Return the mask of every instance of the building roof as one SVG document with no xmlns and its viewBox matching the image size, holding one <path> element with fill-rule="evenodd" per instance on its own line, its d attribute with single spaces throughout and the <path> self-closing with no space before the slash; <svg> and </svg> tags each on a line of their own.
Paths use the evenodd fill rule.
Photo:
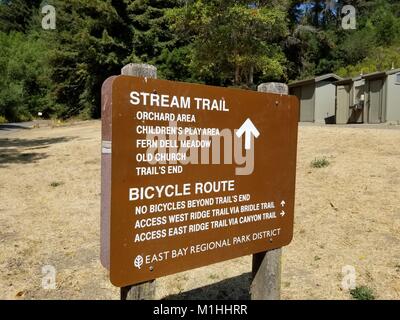
<svg viewBox="0 0 400 320">
<path fill-rule="evenodd" d="M 380 72 L 382 71 L 376 72 L 375 72 L 368 74 L 362 76 L 363 79 L 369 79 L 385 77 L 385 76 L 395 74 L 400 72 L 400 68 L 396 69 L 394 69 L 386 71 Z"/>
<path fill-rule="evenodd" d="M 367 74 L 362 76 L 363 79 L 368 79 L 381 78 L 385 76 L 386 76 L 386 72 L 372 72 L 374 73 Z"/>
<path fill-rule="evenodd" d="M 353 78 L 347 78 L 334 82 L 335 85 L 339 85 L 350 84 L 354 82 Z"/>
<path fill-rule="evenodd" d="M 395 74 L 400 72 L 400 68 L 396 69 L 393 69 L 386 72 L 387 75 L 390 75 Z"/>
<path fill-rule="evenodd" d="M 395 74 L 400 72 L 400 68 L 398 69 L 394 69 L 387 71 L 380 71 L 367 74 L 358 76 L 353 78 L 346 78 L 335 82 L 335 85 L 339 85 L 350 84 L 356 81 L 358 81 L 364 79 L 369 79 L 367 80 L 378 78 L 382 78 L 388 75 L 390 75 Z"/>
<path fill-rule="evenodd" d="M 297 87 L 309 84 L 316 83 L 327 80 L 331 79 L 333 80 L 332 82 L 340 80 L 342 80 L 342 78 L 335 74 L 331 73 L 323 75 L 314 78 L 310 78 L 308 79 L 295 81 L 289 84 L 289 87 Z"/>
<path fill-rule="evenodd" d="M 345 78 L 341 80 L 335 82 L 334 84 L 337 85 L 352 84 L 352 83 L 363 79 L 363 77 L 364 76 L 360 75 L 359 76 L 351 78 Z"/>
</svg>

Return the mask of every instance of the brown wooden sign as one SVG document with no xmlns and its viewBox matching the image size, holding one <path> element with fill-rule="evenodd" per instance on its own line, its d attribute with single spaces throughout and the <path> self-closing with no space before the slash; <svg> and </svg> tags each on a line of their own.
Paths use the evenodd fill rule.
<svg viewBox="0 0 400 320">
<path fill-rule="evenodd" d="M 293 233 L 294 203 L 299 102 L 295 97 L 241 90 L 126 76 L 118 76 L 108 80 L 112 89 L 111 199 L 109 260 L 111 282 L 118 287 L 127 286 L 170 274 L 284 246 L 290 243 Z"/>
</svg>

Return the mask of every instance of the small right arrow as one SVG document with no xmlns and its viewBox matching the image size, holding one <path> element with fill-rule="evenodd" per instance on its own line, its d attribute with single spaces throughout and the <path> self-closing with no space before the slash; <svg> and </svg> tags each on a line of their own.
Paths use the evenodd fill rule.
<svg viewBox="0 0 400 320">
<path fill-rule="evenodd" d="M 283 201 L 282 199 L 281 206 L 284 207 L 286 203 L 284 200 Z"/>
<path fill-rule="evenodd" d="M 279 214 L 283 217 L 284 217 L 286 213 L 284 212 L 286 211 L 281 210 L 283 211 Z"/>
</svg>

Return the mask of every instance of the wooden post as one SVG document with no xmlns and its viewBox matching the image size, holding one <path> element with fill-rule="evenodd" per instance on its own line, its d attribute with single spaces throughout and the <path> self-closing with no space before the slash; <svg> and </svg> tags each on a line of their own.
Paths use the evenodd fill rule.
<svg viewBox="0 0 400 320">
<path fill-rule="evenodd" d="M 135 285 L 132 286 L 122 287 L 120 292 L 121 296 L 121 300 L 154 300 L 155 298 L 155 294 L 156 282 L 157 281 L 154 280 L 150 281 Z"/>
<path fill-rule="evenodd" d="M 127 65 L 122 68 L 121 73 L 123 75 L 133 76 L 147 78 L 157 78 L 157 68 L 154 66 L 146 64 L 134 64 L 132 63 Z"/>
<path fill-rule="evenodd" d="M 156 283 L 155 279 L 150 281 L 135 285 L 121 288 L 121 300 L 151 300 L 155 299 L 155 293 Z M 128 64 L 122 68 L 121 73 L 123 75 L 134 76 L 148 78 L 157 78 L 157 68 L 151 65 L 145 64 Z"/>
<path fill-rule="evenodd" d="M 250 290 L 252 300 L 280 300 L 281 278 L 281 258 L 282 248 L 269 251 L 259 253 L 253 255 L 252 266 L 252 274 L 253 278 Z M 260 92 L 275 93 L 283 95 L 288 95 L 288 85 L 281 83 L 264 83 L 258 86 L 258 91 Z"/>
</svg>

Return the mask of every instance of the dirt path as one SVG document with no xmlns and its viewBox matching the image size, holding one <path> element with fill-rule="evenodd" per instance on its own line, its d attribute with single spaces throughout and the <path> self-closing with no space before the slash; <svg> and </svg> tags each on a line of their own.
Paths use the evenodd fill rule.
<svg viewBox="0 0 400 320">
<path fill-rule="evenodd" d="M 283 250 L 282 299 L 350 299 L 349 293 L 341 290 L 342 266 L 353 265 L 357 273 L 357 284 L 372 287 L 378 299 L 400 299 L 400 130 L 306 126 L 300 128 L 296 204 L 295 233 L 293 242 Z M 100 121 L 91 121 L 68 127 L 21 130 L 0 138 L 0 299 L 119 299 L 119 290 L 109 283 L 106 273 L 99 262 L 100 146 Z M 248 298 L 249 274 L 251 267 L 250 256 L 159 279 L 157 289 L 157 298 L 195 299 L 204 298 Z M 44 290 L 41 285 L 44 265 L 53 265 L 57 271 L 56 290 Z M 310 162 L 317 157 L 325 157 L 331 162 L 327 168 L 319 169 L 311 168 Z"/>
</svg>

